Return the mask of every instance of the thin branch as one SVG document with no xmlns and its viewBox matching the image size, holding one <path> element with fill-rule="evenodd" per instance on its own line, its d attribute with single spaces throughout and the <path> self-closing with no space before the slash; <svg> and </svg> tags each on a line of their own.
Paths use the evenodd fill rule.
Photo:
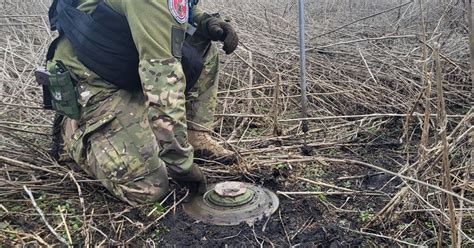
<svg viewBox="0 0 474 248">
<path fill-rule="evenodd" d="M 26 187 L 28 186 L 23 186 L 24 191 L 27 193 L 30 198 L 31 202 L 40 216 L 42 220 L 49 230 L 59 241 L 65 245 L 69 246 L 73 244 L 71 244 L 69 243 L 58 234 L 54 229 L 48 222 L 45 217 L 43 212 L 38 206 L 31 191 Z"/>
</svg>

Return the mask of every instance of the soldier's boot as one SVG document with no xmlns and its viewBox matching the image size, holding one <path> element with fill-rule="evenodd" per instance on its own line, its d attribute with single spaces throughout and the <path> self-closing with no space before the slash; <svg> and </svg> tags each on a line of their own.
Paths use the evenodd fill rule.
<svg viewBox="0 0 474 248">
<path fill-rule="evenodd" d="M 51 153 L 55 159 L 59 162 L 73 162 L 72 158 L 69 156 L 68 151 L 71 140 L 74 134 L 78 127 L 77 121 L 58 114 L 57 113 L 54 120 L 53 129 L 53 145 Z"/>
<path fill-rule="evenodd" d="M 195 158 L 202 158 L 200 159 L 215 161 L 226 165 L 230 165 L 238 162 L 238 157 L 236 153 L 232 151 L 225 148 L 221 145 L 214 139 L 211 136 L 208 132 L 204 131 L 188 130 L 188 140 L 190 144 L 194 147 L 194 152 Z"/>
</svg>

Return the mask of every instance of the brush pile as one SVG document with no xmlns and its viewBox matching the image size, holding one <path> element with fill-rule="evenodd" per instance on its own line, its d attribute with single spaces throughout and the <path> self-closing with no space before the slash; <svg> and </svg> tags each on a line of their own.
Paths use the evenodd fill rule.
<svg viewBox="0 0 474 248">
<path fill-rule="evenodd" d="M 219 179 L 256 178 L 285 170 L 290 172 L 284 182 L 279 181 L 282 198 L 311 194 L 301 181 L 320 181 L 319 197 L 334 194 L 333 189 L 350 188 L 365 196 L 361 199 L 374 206 L 371 213 L 343 201 L 336 207 L 329 197 L 326 205 L 338 214 L 344 212 L 367 217 L 340 228 L 375 238 L 372 244 L 427 245 L 472 245 L 474 232 L 474 197 L 472 146 L 474 141 L 473 120 L 473 86 L 470 75 L 469 34 L 467 7 L 462 1 L 375 1 L 327 0 L 307 1 L 307 65 L 310 132 L 306 139 L 314 151 L 312 156 L 300 156 L 303 137 L 301 126 L 296 1 L 270 0 L 201 1 L 205 10 L 217 13 L 234 23 L 242 44 L 233 56 L 222 56 L 219 101 L 214 130 L 216 136 L 241 153 L 244 163 L 234 169 L 213 164 L 205 167 L 210 177 Z M 47 18 L 48 0 L 0 0 L 0 202 L 0 243 L 49 245 L 63 243 L 119 243 L 136 237 L 125 231 L 138 232 L 154 221 L 149 219 L 137 221 L 131 217 L 132 208 L 118 202 L 86 174 L 58 164 L 48 153 L 53 113 L 41 110 L 41 89 L 34 81 L 33 70 L 44 63 L 44 55 L 54 34 L 49 31 Z M 385 175 L 383 183 L 370 190 L 347 184 L 361 175 L 367 179 L 368 175 Z M 334 172 L 334 177 L 319 176 L 312 173 L 315 167 Z M 369 195 L 375 192 L 385 197 L 375 199 Z M 146 211 L 157 207 L 148 205 L 139 210 Z M 151 236 L 140 240 L 154 240 Z"/>
</svg>

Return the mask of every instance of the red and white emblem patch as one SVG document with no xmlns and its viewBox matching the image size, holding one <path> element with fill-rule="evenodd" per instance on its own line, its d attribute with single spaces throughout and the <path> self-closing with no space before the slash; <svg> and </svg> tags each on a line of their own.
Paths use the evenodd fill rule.
<svg viewBox="0 0 474 248">
<path fill-rule="evenodd" d="M 168 0 L 169 9 L 172 15 L 178 23 L 184 24 L 188 21 L 189 9 L 188 0 Z"/>
</svg>

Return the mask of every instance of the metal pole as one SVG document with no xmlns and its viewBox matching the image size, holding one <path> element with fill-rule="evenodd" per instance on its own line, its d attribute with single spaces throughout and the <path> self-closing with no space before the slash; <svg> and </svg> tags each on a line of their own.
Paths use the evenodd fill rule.
<svg viewBox="0 0 474 248">
<path fill-rule="evenodd" d="M 302 116 L 303 119 L 302 124 L 302 129 L 304 133 L 304 145 L 302 150 L 305 155 L 311 155 L 311 149 L 307 146 L 306 137 L 309 130 L 309 124 L 307 119 L 308 115 L 308 104 L 307 93 L 306 70 L 306 60 L 305 37 L 305 15 L 304 0 L 298 0 L 299 9 L 298 13 L 299 25 L 299 36 L 300 58 L 300 82 L 301 94 Z"/>
</svg>

